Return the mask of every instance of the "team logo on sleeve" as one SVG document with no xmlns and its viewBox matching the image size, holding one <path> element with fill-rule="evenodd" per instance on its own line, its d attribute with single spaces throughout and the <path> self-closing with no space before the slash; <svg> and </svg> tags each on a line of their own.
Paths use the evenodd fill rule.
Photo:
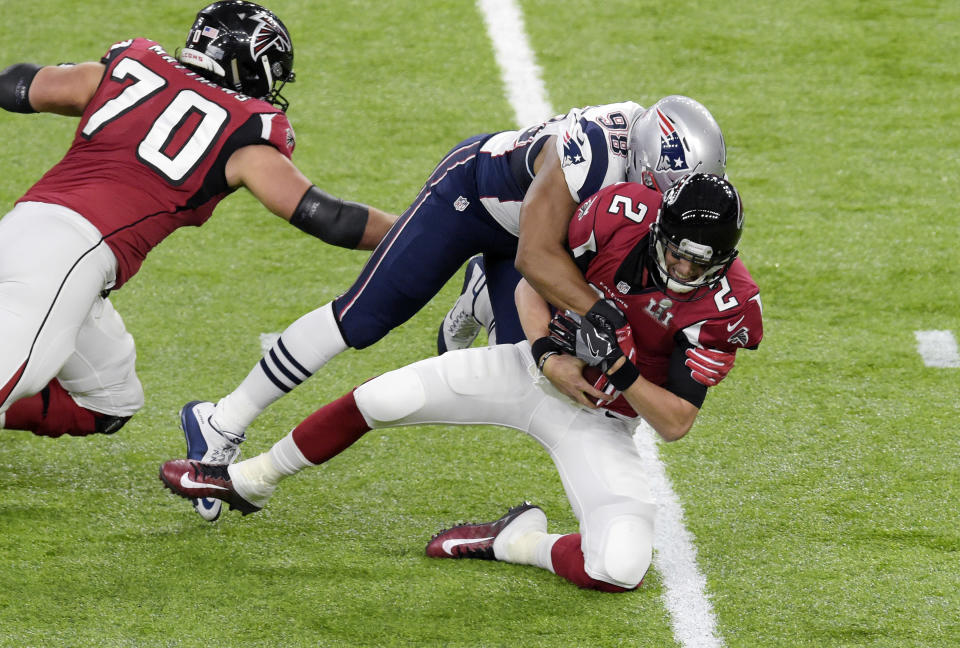
<svg viewBox="0 0 960 648">
<path fill-rule="evenodd" d="M 258 61 L 265 52 L 271 48 L 275 48 L 281 52 L 287 52 L 292 51 L 292 45 L 286 34 L 278 28 L 275 22 L 269 15 L 261 13 L 253 16 L 252 19 L 258 23 L 253 32 L 250 42 L 251 54 L 254 61 Z M 274 72 L 275 76 L 279 76 L 278 72 Z"/>
<path fill-rule="evenodd" d="M 661 111 L 657 110 L 658 119 L 661 137 L 661 149 L 660 158 L 656 170 L 660 171 L 675 170 L 685 170 L 689 169 L 685 156 L 683 144 L 673 122 Z"/>
<path fill-rule="evenodd" d="M 563 157 L 562 166 L 576 165 L 582 163 L 585 159 L 582 150 L 583 145 L 586 143 L 586 139 L 579 124 L 577 124 L 572 131 L 565 132 L 563 136 Z"/>
<path fill-rule="evenodd" d="M 743 347 L 747 347 L 749 343 L 749 329 L 746 327 L 741 327 L 727 340 L 729 344 L 739 345 Z"/>
</svg>

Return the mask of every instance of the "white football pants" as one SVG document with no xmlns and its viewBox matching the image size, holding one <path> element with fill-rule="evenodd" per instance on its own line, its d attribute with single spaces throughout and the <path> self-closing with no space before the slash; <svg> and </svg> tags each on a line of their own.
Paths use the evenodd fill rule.
<svg viewBox="0 0 960 648">
<path fill-rule="evenodd" d="M 19 204 L 0 221 L 0 394 L 0 414 L 17 400 L 37 393 L 55 377 L 80 406 L 101 413 L 117 416 L 132 416 L 144 403 L 143 390 L 135 372 L 135 348 L 133 338 L 126 330 L 122 319 L 107 298 L 101 297 L 101 292 L 113 286 L 116 276 L 117 260 L 96 228 L 77 213 L 58 205 L 30 202 Z"/>
<path fill-rule="evenodd" d="M 355 392 L 357 406 L 373 428 L 435 423 L 454 424 L 491 424 L 514 428 L 530 434 L 548 451 L 557 468 L 570 503 L 580 525 L 586 573 L 592 578 L 628 588 L 636 586 L 648 569 L 652 556 L 655 507 L 632 436 L 634 423 L 606 415 L 604 410 L 587 410 L 561 394 L 537 371 L 526 340 L 517 344 L 452 351 L 385 374 L 358 387 Z"/>
</svg>

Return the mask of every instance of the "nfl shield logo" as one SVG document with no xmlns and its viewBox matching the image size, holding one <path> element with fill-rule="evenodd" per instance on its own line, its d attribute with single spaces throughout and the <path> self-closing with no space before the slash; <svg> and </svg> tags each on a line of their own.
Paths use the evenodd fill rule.
<svg viewBox="0 0 960 648">
<path fill-rule="evenodd" d="M 457 200 L 454 203 L 454 207 L 458 212 L 462 212 L 467 209 L 470 203 L 465 197 L 459 196 Z"/>
</svg>

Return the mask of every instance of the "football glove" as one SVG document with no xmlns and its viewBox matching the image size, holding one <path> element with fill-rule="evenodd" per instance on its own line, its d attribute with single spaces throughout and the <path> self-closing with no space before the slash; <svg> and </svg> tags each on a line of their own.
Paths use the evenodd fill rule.
<svg viewBox="0 0 960 648">
<path fill-rule="evenodd" d="M 696 381 L 708 387 L 714 386 L 724 378 L 733 366 L 735 358 L 735 352 L 725 352 L 713 349 L 703 348 L 688 348 L 685 353 L 687 357 L 685 364 L 691 371 L 691 377 Z"/>
<path fill-rule="evenodd" d="M 577 356 L 591 366 L 600 366 L 605 373 L 624 353 L 619 344 L 620 340 L 629 341 L 632 347 L 632 331 L 623 313 L 609 300 L 599 299 L 581 320 L 579 333 L 577 339 Z"/>
</svg>

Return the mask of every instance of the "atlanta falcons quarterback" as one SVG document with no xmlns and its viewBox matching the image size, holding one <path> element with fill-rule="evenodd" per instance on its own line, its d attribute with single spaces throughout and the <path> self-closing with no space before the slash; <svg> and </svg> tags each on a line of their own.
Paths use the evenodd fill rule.
<svg viewBox="0 0 960 648">
<path fill-rule="evenodd" d="M 295 141 L 280 89 L 294 79 L 292 42 L 285 26 L 273 13 L 255 3 L 233 0 L 211 4 L 199 12 L 177 59 L 152 40 L 137 38 L 114 44 L 98 62 L 53 66 L 19 63 L 0 71 L 0 107 L 16 113 L 49 112 L 81 117 L 67 155 L 24 194 L 0 224 L 0 427 L 28 430 L 46 436 L 115 433 L 143 405 L 143 392 L 136 374 L 134 342 L 107 296 L 136 274 L 148 252 L 178 227 L 203 225 L 223 198 L 243 185 L 273 213 L 329 243 L 348 248 L 373 249 L 396 218 L 372 208 L 334 198 L 311 184 L 290 160 Z"/>
<path fill-rule="evenodd" d="M 726 374 L 710 350 L 732 355 L 741 348 L 755 349 L 762 339 L 762 309 L 757 285 L 737 255 L 744 221 L 740 197 L 731 184 L 720 176 L 696 173 L 680 179 L 665 193 L 636 183 L 613 184 L 583 202 L 568 228 L 570 253 L 600 300 L 585 316 L 552 308 L 525 280 L 517 288 L 517 308 L 528 339 L 517 343 L 454 351 L 383 374 L 315 412 L 267 452 L 249 460 L 225 466 L 177 459 L 162 464 L 160 478 L 174 493 L 187 498 L 216 497 L 245 514 L 261 510 L 283 478 L 335 456 L 371 429 L 435 423 L 492 424 L 522 430 L 540 442 L 554 461 L 579 525 L 579 533 L 549 533 L 544 510 L 525 502 L 491 523 L 457 525 L 438 534 L 425 547 L 428 556 L 439 558 L 480 558 L 540 566 L 582 587 L 616 592 L 637 588 L 651 563 L 655 507 L 631 433 L 640 416 L 668 442 L 683 437 L 692 426 L 709 388 Z M 579 395 L 562 393 L 553 386 L 558 373 L 577 374 Z"/>
<path fill-rule="evenodd" d="M 512 344 L 524 338 L 513 297 L 520 276 L 515 264 L 558 306 L 585 314 L 597 299 L 563 248 L 567 225 L 581 200 L 606 186 L 634 178 L 652 187 L 664 187 L 693 170 L 724 174 L 726 157 L 722 134 L 712 115 L 701 105 L 688 97 L 673 96 L 662 99 L 647 111 L 632 101 L 576 109 L 525 129 L 473 136 L 455 146 L 435 169 L 418 196 L 379 245 L 351 287 L 333 301 L 295 320 L 235 390 L 217 402 L 191 401 L 181 411 L 181 425 L 187 437 L 188 457 L 197 452 L 192 448 L 214 448 L 227 464 L 237 453 L 247 427 L 268 406 L 312 376 L 332 358 L 350 348 L 363 349 L 377 342 L 420 310 L 473 254 L 483 253 L 490 301 L 497 319 L 497 341 Z M 216 520 L 216 502 L 205 502 L 204 519 Z"/>
</svg>

